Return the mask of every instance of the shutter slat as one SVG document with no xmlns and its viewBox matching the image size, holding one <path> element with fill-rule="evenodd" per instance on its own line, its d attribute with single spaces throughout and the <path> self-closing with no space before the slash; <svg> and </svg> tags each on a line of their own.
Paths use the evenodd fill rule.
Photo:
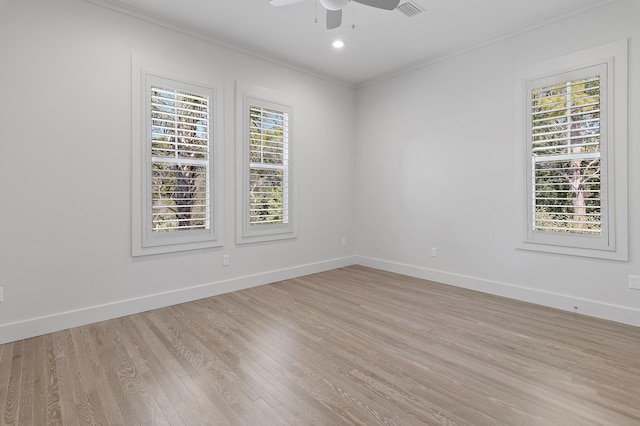
<svg viewBox="0 0 640 426">
<path fill-rule="evenodd" d="M 574 130 L 587 130 L 594 127 L 598 127 L 599 117 L 594 118 L 589 118 L 582 120 L 575 120 L 568 122 L 557 122 L 557 118 L 553 118 L 555 122 L 548 124 L 533 126 L 532 129 L 536 134 L 540 134 L 535 130 L 550 128 L 556 128 L 557 132 L 567 131 Z M 593 124 L 590 126 L 581 126 L 577 128 L 569 129 L 568 126 L 570 125 L 574 126 L 584 124 Z M 549 121 L 549 119 L 542 120 L 536 120 L 539 122 L 545 121 Z M 586 115 L 584 114 L 577 114 L 574 116 L 582 115 Z"/>
<path fill-rule="evenodd" d="M 575 144 L 561 145 L 556 145 L 541 147 L 532 148 L 532 152 L 537 153 L 544 151 L 553 151 L 566 150 L 578 148 L 584 148 L 594 146 L 599 146 L 599 141 L 594 143 Z"/>
</svg>

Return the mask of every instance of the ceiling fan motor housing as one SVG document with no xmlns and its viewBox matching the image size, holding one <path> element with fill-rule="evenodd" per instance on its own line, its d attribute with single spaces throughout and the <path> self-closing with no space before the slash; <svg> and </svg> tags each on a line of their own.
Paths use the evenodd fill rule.
<svg viewBox="0 0 640 426">
<path fill-rule="evenodd" d="M 319 0 L 323 7 L 329 10 L 340 10 L 344 8 L 350 1 L 351 0 Z"/>
</svg>

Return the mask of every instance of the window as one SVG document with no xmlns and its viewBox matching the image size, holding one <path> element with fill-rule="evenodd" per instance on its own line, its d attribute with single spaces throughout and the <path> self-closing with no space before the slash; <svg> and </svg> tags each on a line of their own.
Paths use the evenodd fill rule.
<svg viewBox="0 0 640 426">
<path fill-rule="evenodd" d="M 529 88 L 531 113 L 530 142 L 532 185 L 532 231 L 592 235 L 603 235 L 608 229 L 602 227 L 603 218 L 606 224 L 607 201 L 601 188 L 606 188 L 606 163 L 601 162 L 601 148 L 606 142 L 601 134 L 601 111 L 605 106 L 600 93 L 607 88 L 601 86 L 601 77 L 606 77 L 606 67 L 598 66 L 579 71 L 584 77 L 573 80 L 566 74 L 557 75 L 550 81 L 532 81 Z"/>
<path fill-rule="evenodd" d="M 152 233 L 180 232 L 192 230 L 202 230 L 210 228 L 211 220 L 209 185 L 210 153 L 209 124 L 209 96 L 192 93 L 170 88 L 171 82 L 161 81 L 150 86 L 150 134 L 151 184 L 149 189 L 151 194 L 151 229 Z"/>
<path fill-rule="evenodd" d="M 626 210 L 626 43 L 603 47 L 534 67 L 543 73 L 520 79 L 525 91 L 524 106 L 525 147 L 524 152 L 525 199 L 522 203 L 525 210 L 525 234 L 521 248 L 568 254 L 623 260 L 627 259 Z"/>
<path fill-rule="evenodd" d="M 241 221 L 238 225 L 238 243 L 290 238 L 296 237 L 291 205 L 292 192 L 291 171 L 291 106 L 257 97 L 252 94 L 242 93 L 242 98 L 238 103 L 242 105 L 239 114 L 242 118 L 242 129 L 237 133 L 243 137 L 238 141 L 239 173 L 242 191 L 239 206 L 241 213 Z"/>
<path fill-rule="evenodd" d="M 137 78 L 140 84 L 134 84 L 134 112 L 140 115 L 134 119 L 133 146 L 134 193 L 133 202 L 133 255 L 139 255 L 196 249 L 221 245 L 218 231 L 219 218 L 214 188 L 219 186 L 215 163 L 218 140 L 217 133 L 219 108 L 216 85 L 186 82 L 192 79 L 168 77 L 147 70 L 134 63 L 134 82 Z"/>
<path fill-rule="evenodd" d="M 258 102 L 252 102 L 249 106 L 249 216 L 249 225 L 259 225 L 288 224 L 288 125 L 289 113 L 260 106 Z"/>
</svg>

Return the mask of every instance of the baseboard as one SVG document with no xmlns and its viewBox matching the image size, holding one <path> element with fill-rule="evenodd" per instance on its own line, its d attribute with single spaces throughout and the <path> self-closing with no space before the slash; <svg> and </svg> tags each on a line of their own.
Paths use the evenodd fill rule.
<svg viewBox="0 0 640 426">
<path fill-rule="evenodd" d="M 493 281 L 416 266 L 356 255 L 355 263 L 360 265 L 428 280 L 487 293 L 567 311 L 575 312 L 574 307 L 578 307 L 577 313 L 585 315 L 640 327 L 640 310 L 576 297 Z"/>
<path fill-rule="evenodd" d="M 239 277 L 146 296 L 49 315 L 6 324 L 0 325 L 0 344 L 6 343 L 84 325 L 191 301 L 302 276 L 334 269 L 354 264 L 354 258 L 352 256 L 313 263 L 246 276 Z"/>
<path fill-rule="evenodd" d="M 574 311 L 574 305 L 579 307 L 578 313 L 640 327 L 640 310 L 584 299 L 493 281 L 363 256 L 348 257 L 335 259 L 208 283 L 177 290 L 59 313 L 6 324 L 0 325 L 0 344 L 6 343 L 66 329 L 200 299 L 320 272 L 356 264 L 396 273 L 528 302 L 567 311 Z"/>
</svg>

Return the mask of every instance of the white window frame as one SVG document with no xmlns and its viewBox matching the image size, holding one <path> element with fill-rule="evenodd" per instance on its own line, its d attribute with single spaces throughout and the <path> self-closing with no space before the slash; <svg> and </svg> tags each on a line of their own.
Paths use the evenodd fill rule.
<svg viewBox="0 0 640 426">
<path fill-rule="evenodd" d="M 520 68 L 516 77 L 517 92 L 516 147 L 517 197 L 520 227 L 517 248 L 528 250 L 622 261 L 628 261 L 627 139 L 627 39 Z M 600 130 L 602 229 L 600 235 L 583 235 L 575 233 L 547 232 L 534 229 L 534 213 L 531 138 L 531 90 L 561 81 L 569 81 L 590 76 L 597 67 L 601 75 L 601 121 Z"/>
<path fill-rule="evenodd" d="M 294 171 L 293 126 L 293 103 L 290 98 L 276 91 L 261 87 L 236 83 L 236 121 L 237 127 L 236 138 L 236 160 L 237 202 L 236 243 L 240 244 L 281 240 L 297 238 L 297 227 L 295 202 L 296 198 L 294 190 L 296 183 Z M 269 109 L 281 112 L 288 116 L 288 128 L 286 133 L 285 154 L 285 161 L 283 172 L 287 190 L 285 196 L 287 208 L 284 214 L 284 223 L 262 224 L 252 224 L 250 220 L 250 199 L 249 186 L 251 168 L 249 142 L 250 117 L 249 112 L 251 106 Z"/>
<path fill-rule="evenodd" d="M 132 62 L 132 256 L 139 256 L 199 249 L 223 246 L 222 226 L 223 221 L 221 204 L 222 196 L 222 143 L 223 139 L 222 124 L 222 79 L 206 72 L 165 61 L 151 59 L 133 55 Z M 151 146 L 151 86 L 159 86 L 206 96 L 209 100 L 209 142 L 207 198 L 207 207 L 209 220 L 205 229 L 185 230 L 170 232 L 153 232 L 151 202 L 151 173 L 152 169 Z"/>
</svg>

